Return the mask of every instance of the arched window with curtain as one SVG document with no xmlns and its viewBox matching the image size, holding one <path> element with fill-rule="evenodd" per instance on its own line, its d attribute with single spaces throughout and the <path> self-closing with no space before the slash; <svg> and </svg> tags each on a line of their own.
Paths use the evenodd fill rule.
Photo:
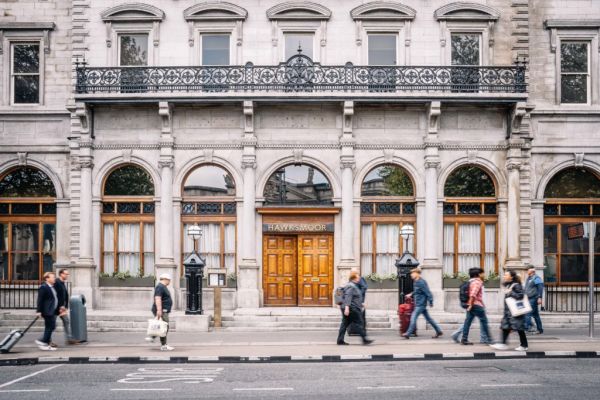
<svg viewBox="0 0 600 400">
<path fill-rule="evenodd" d="M 56 260 L 56 192 L 52 181 L 44 172 L 36 168 L 27 166 L 12 169 L 0 175 L 0 281 L 40 281 L 44 273 L 51 271 Z"/>
<path fill-rule="evenodd" d="M 361 185 L 361 270 L 363 275 L 368 275 L 374 273 L 381 276 L 387 276 L 396 273 L 395 260 L 405 249 L 405 242 L 400 236 L 400 230 L 403 225 L 411 225 L 416 228 L 415 190 L 412 179 L 406 170 L 398 165 L 390 164 L 384 164 L 374 168 L 367 173 Z M 414 236 L 409 239 L 407 250 L 416 255 Z"/>
<path fill-rule="evenodd" d="M 154 183 L 149 173 L 141 167 L 131 164 L 126 164 L 113 169 L 106 177 L 103 187 L 101 223 L 102 221 L 102 242 L 101 271 L 108 274 L 119 273 L 128 273 L 132 276 L 148 276 L 153 274 L 155 258 L 155 207 L 154 200 L 155 188 Z"/>
<path fill-rule="evenodd" d="M 323 172 L 311 165 L 305 164 L 290 164 L 280 168 L 271 175 L 266 183 L 263 195 L 266 205 L 289 206 L 331 206 L 333 195 L 331 184 Z"/>
<path fill-rule="evenodd" d="M 544 263 L 545 267 L 544 274 L 545 281 L 550 284 L 573 285 L 588 283 L 588 239 L 567 239 L 567 226 L 586 221 L 595 221 L 600 224 L 600 177 L 591 170 L 581 167 L 571 167 L 562 170 L 552 177 L 546 186 L 544 195 L 546 202 L 544 206 Z M 600 227 L 598 225 L 595 242 L 595 282 L 600 284 Z"/>
<path fill-rule="evenodd" d="M 222 167 L 210 164 L 206 164 L 197 167 L 190 172 L 184 180 L 183 189 L 183 201 L 181 210 L 182 228 L 182 261 L 193 252 L 195 245 L 197 251 L 205 258 L 207 268 L 226 268 L 228 273 L 236 273 L 236 215 L 237 205 L 235 201 L 236 189 L 232 175 Z M 196 243 L 186 234 L 188 227 L 197 223 L 202 231 L 202 236 Z"/>
<path fill-rule="evenodd" d="M 459 274 L 468 274 L 468 270 L 475 267 L 484 268 L 486 275 L 498 273 L 497 250 L 497 203 L 495 182 L 488 172 L 477 166 L 467 165 L 458 168 L 451 173 L 445 182 L 444 191 L 445 201 L 443 207 L 444 220 L 443 233 L 443 266 L 444 274 L 452 276 Z"/>
</svg>

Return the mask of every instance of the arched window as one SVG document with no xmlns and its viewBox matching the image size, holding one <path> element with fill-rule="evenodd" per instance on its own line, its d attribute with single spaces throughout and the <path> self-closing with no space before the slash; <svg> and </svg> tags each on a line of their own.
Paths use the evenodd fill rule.
<svg viewBox="0 0 600 400">
<path fill-rule="evenodd" d="M 155 221 L 154 183 L 149 173 L 139 166 L 128 164 L 116 168 L 109 173 L 104 182 L 102 202 L 102 244 L 101 271 L 105 273 L 128 273 L 132 276 L 145 276 L 152 275 L 154 271 L 155 251 L 154 225 Z"/>
<path fill-rule="evenodd" d="M 497 273 L 497 204 L 495 183 L 492 177 L 480 167 L 472 165 L 460 167 L 453 171 L 447 179 L 444 188 L 445 201 L 443 208 L 444 217 L 443 240 L 443 252 L 444 274 L 451 276 L 468 273 L 469 268 L 479 267 L 484 268 L 486 274 Z"/>
<path fill-rule="evenodd" d="M 403 225 L 409 225 L 416 226 L 416 211 L 414 195 L 415 191 L 413 181 L 405 169 L 393 164 L 384 164 L 374 168 L 366 174 L 361 186 L 361 268 L 363 276 L 373 273 L 383 276 L 392 274 L 396 272 L 395 259 L 404 252 L 405 242 L 400 236 L 400 230 Z M 408 251 L 415 253 L 414 236 L 408 240 Z"/>
<path fill-rule="evenodd" d="M 591 220 L 600 223 L 600 177 L 590 170 L 580 167 L 571 167 L 563 170 L 554 175 L 545 188 L 544 223 L 544 275 L 545 281 L 550 284 L 583 284 L 588 282 L 588 239 L 576 239 L 568 240 L 567 235 L 567 229 L 569 225 Z M 600 284 L 600 226 L 596 232 L 595 247 L 595 281 Z"/>
<path fill-rule="evenodd" d="M 236 214 L 237 206 L 235 199 L 236 189 L 233 177 L 227 170 L 219 166 L 208 164 L 193 169 L 186 177 L 183 184 L 183 201 L 181 210 L 182 226 L 182 261 L 193 251 L 194 247 L 206 260 L 207 268 L 226 268 L 230 274 L 236 272 Z M 202 230 L 202 236 L 196 243 L 186 234 L 188 227 L 194 224 L 198 224 Z"/>
<path fill-rule="evenodd" d="M 56 260 L 56 206 L 55 201 L 56 193 L 54 185 L 48 176 L 40 170 L 32 167 L 18 167 L 0 175 L 0 281 L 39 281 L 45 272 L 51 271 Z"/>
<path fill-rule="evenodd" d="M 267 205 L 297 206 L 314 205 L 332 205 L 333 191 L 330 183 L 326 176 L 319 170 L 311 165 L 303 164 L 292 164 L 283 167 L 274 172 L 269 178 L 265 186 L 263 196 Z"/>
</svg>

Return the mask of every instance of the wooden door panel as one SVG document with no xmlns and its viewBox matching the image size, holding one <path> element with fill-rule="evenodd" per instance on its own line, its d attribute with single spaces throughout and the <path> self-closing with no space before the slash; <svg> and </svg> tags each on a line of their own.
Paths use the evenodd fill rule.
<svg viewBox="0 0 600 400">
<path fill-rule="evenodd" d="M 263 241 L 263 264 L 264 270 L 263 274 L 264 304 L 267 306 L 279 305 L 284 306 L 293 306 L 297 305 L 297 244 L 296 237 L 292 236 L 264 236 Z"/>
<path fill-rule="evenodd" d="M 329 274 L 329 255 L 327 254 L 319 254 L 318 257 L 318 267 L 319 265 L 318 271 L 318 275 L 321 277 L 327 277 Z"/>
<path fill-rule="evenodd" d="M 333 237 L 329 235 L 305 235 L 299 237 L 298 241 L 299 245 L 298 251 L 299 255 L 298 275 L 299 279 L 299 297 L 298 301 L 299 305 L 310 306 L 331 306 L 333 271 L 332 257 L 333 247 Z"/>
</svg>

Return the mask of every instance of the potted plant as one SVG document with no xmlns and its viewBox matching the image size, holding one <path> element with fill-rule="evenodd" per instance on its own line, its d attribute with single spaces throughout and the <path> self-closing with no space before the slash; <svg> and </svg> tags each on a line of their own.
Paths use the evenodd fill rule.
<svg viewBox="0 0 600 400">
<path fill-rule="evenodd" d="M 99 287 L 153 287 L 155 282 L 155 277 L 152 275 L 143 276 L 139 269 L 136 276 L 131 275 L 129 271 L 121 272 L 113 272 L 112 274 L 104 273 L 100 273 L 99 278 Z"/>
<path fill-rule="evenodd" d="M 364 277 L 367 283 L 369 289 L 397 289 L 398 287 L 397 279 L 397 275 L 392 273 L 388 275 L 380 275 L 376 273 L 371 273 Z"/>
<path fill-rule="evenodd" d="M 453 274 L 449 274 L 443 273 L 443 288 L 459 288 L 465 282 L 469 280 L 469 275 L 463 272 Z"/>
<path fill-rule="evenodd" d="M 484 280 L 486 289 L 487 288 L 500 288 L 500 277 L 497 273 L 493 272 L 490 272 L 485 278 Z"/>
</svg>

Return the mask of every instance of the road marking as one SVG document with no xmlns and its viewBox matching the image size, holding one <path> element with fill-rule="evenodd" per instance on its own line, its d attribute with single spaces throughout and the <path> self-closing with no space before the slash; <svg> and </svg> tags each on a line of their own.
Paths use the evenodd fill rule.
<svg viewBox="0 0 600 400">
<path fill-rule="evenodd" d="M 381 386 L 375 387 L 369 386 L 365 386 L 363 387 L 357 387 L 358 390 L 382 390 L 401 389 L 414 389 L 417 387 L 413 386 Z"/>
<path fill-rule="evenodd" d="M 56 368 L 60 366 L 62 366 L 62 364 L 58 365 L 55 365 L 44 369 L 25 376 L 5 383 L 1 385 L 0 384 L 0 388 L 3 388 L 9 386 L 13 384 L 35 376 L 51 370 Z"/>
<path fill-rule="evenodd" d="M 543 386 L 540 384 L 481 384 L 481 387 L 524 387 L 539 386 Z"/>
<path fill-rule="evenodd" d="M 21 390 L 0 390 L 0 393 L 12 393 L 31 392 L 49 392 L 49 389 L 23 389 Z"/>
<path fill-rule="evenodd" d="M 234 388 L 233 391 L 293 391 L 294 389 L 295 388 L 286 387 L 282 387 L 280 388 Z"/>
<path fill-rule="evenodd" d="M 171 388 L 112 388 L 109 390 L 114 391 L 170 391 L 173 389 Z"/>
<path fill-rule="evenodd" d="M 211 383 L 218 377 L 224 368 L 207 368 L 169 367 L 156 367 L 154 368 L 138 368 L 136 372 L 128 373 L 125 378 L 117 380 L 117 383 L 134 384 L 161 383 L 179 381 L 185 383 Z"/>
</svg>

